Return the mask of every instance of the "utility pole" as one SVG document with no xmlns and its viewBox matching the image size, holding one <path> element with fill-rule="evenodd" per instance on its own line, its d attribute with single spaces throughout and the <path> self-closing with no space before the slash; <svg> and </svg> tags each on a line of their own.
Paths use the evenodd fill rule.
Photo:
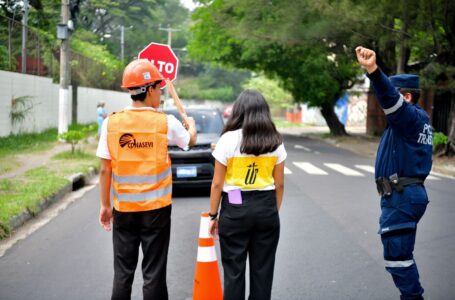
<svg viewBox="0 0 455 300">
<path fill-rule="evenodd" d="M 69 0 L 62 0 L 61 5 L 61 25 L 66 28 L 66 37 L 62 39 L 60 50 L 60 77 L 59 100 L 59 111 L 58 130 L 59 135 L 68 131 L 69 115 L 69 92 L 68 87 L 69 83 L 68 72 L 69 44 L 68 22 L 69 20 Z"/>
<path fill-rule="evenodd" d="M 161 23 L 159 26 L 159 30 L 166 31 L 167 31 L 168 35 L 168 41 L 167 43 L 171 49 L 172 32 L 180 31 L 180 29 L 172 28 L 171 28 L 169 24 L 168 24 L 167 28 L 161 27 Z M 169 91 L 167 87 L 165 89 L 165 103 L 164 101 L 165 107 L 166 107 L 168 103 L 169 99 Z"/>
<path fill-rule="evenodd" d="M 22 58 L 21 71 L 22 73 L 26 73 L 27 55 L 27 35 L 28 29 L 27 31 L 28 17 L 28 13 L 29 7 L 28 9 L 29 4 L 28 0 L 24 0 L 23 3 L 23 7 L 22 28 L 22 54 L 21 52 Z"/>
<path fill-rule="evenodd" d="M 125 31 L 124 25 L 122 25 L 120 26 L 121 34 L 120 38 L 121 46 L 121 60 L 123 63 L 124 59 L 124 29 Z"/>
</svg>

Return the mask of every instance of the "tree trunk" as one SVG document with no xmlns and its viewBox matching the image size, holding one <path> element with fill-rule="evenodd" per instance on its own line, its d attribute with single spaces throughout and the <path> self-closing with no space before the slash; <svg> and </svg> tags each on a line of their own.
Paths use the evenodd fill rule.
<svg viewBox="0 0 455 300">
<path fill-rule="evenodd" d="M 345 129 L 345 127 L 338 119 L 334 111 L 333 105 L 328 103 L 324 104 L 320 107 L 322 116 L 323 116 L 330 130 L 330 133 L 335 136 L 344 136 L 348 135 Z"/>
<path fill-rule="evenodd" d="M 451 111 L 449 117 L 448 136 L 448 142 L 446 147 L 446 151 L 445 151 L 447 156 L 451 156 L 455 155 L 455 92 L 452 92 Z"/>
<path fill-rule="evenodd" d="M 407 41 L 408 37 L 407 34 L 409 19 L 409 15 L 408 11 L 405 7 L 403 10 L 403 19 L 402 17 L 403 26 L 401 30 L 400 37 L 399 46 L 399 52 L 397 65 L 396 74 L 401 74 L 405 73 L 405 67 L 407 63 Z"/>
</svg>

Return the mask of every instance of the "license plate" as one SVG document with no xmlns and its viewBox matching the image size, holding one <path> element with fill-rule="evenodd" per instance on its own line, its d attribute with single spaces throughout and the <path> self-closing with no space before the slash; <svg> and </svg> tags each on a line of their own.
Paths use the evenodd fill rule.
<svg viewBox="0 0 455 300">
<path fill-rule="evenodd" d="M 197 170 L 196 166 L 192 166 L 188 167 L 177 167 L 177 177 L 180 178 L 196 177 L 197 175 Z"/>
</svg>

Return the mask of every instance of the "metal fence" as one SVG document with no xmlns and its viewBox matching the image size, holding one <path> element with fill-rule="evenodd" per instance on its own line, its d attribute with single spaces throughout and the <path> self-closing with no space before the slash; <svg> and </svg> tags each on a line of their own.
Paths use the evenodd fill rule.
<svg viewBox="0 0 455 300">
<path fill-rule="evenodd" d="M 53 78 L 54 83 L 59 81 L 60 63 L 60 41 L 56 39 L 48 33 L 27 25 L 27 39 L 25 51 L 26 55 L 25 61 L 26 67 L 23 73 Z M 71 72 L 70 79 L 71 85 L 92 87 L 97 88 L 119 90 L 120 74 L 112 74 L 112 67 L 90 58 L 70 49 L 70 64 Z M 16 72 L 22 72 L 22 23 L 16 20 L 0 15 L 0 70 Z"/>
<path fill-rule="evenodd" d="M 34 75 L 52 77 L 58 78 L 58 68 L 59 49 L 54 40 L 42 33 L 37 29 L 26 25 L 27 31 L 26 39 L 27 41 L 25 50 L 26 56 L 25 60 L 26 64 L 25 73 Z M 22 25 L 19 21 L 0 15 L 0 69 L 9 71 L 18 72 L 22 72 Z"/>
</svg>

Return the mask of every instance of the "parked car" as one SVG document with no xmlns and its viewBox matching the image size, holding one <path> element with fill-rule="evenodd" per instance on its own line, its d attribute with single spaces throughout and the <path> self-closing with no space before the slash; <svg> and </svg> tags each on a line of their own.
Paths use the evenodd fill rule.
<svg viewBox="0 0 455 300">
<path fill-rule="evenodd" d="M 229 104 L 231 105 L 226 106 L 223 112 L 223 117 L 227 119 L 228 118 L 229 118 L 232 113 L 233 105 L 234 104 Z"/>
<path fill-rule="evenodd" d="M 173 184 L 175 188 L 188 187 L 209 187 L 212 181 L 214 170 L 214 160 L 212 152 L 219 138 L 224 125 L 222 116 L 219 110 L 214 108 L 186 108 L 187 115 L 194 118 L 196 124 L 197 134 L 197 143 L 185 151 L 175 145 L 168 145 L 168 150 L 172 164 L 172 168 Z M 165 109 L 164 113 L 174 115 L 177 119 L 182 121 L 176 109 Z"/>
</svg>

